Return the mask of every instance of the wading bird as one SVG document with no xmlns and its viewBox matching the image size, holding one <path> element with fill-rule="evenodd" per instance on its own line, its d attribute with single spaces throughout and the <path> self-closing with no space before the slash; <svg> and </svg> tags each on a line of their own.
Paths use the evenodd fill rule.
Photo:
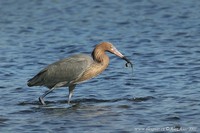
<svg viewBox="0 0 200 133">
<path fill-rule="evenodd" d="M 106 69 L 109 63 L 109 58 L 106 54 L 105 52 L 107 51 L 116 55 L 123 59 L 128 63 L 126 64 L 131 64 L 131 68 L 132 67 L 132 63 L 114 47 L 114 45 L 108 42 L 102 42 L 95 47 L 91 55 L 91 56 L 84 54 L 80 54 L 74 55 L 64 59 L 58 61 L 54 63 L 49 65 L 28 81 L 27 85 L 30 87 L 33 86 L 44 86 L 50 89 L 41 96 L 40 95 L 39 100 L 41 104 L 45 105 L 44 98 L 47 95 L 55 89 L 59 87 L 69 87 L 68 103 L 70 103 L 71 98 L 73 94 L 73 91 L 76 85 L 82 82 L 90 79 L 96 76 Z"/>
</svg>

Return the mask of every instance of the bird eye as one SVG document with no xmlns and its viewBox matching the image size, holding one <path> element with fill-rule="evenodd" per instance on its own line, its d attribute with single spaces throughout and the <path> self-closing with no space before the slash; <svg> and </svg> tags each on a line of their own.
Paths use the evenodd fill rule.
<svg viewBox="0 0 200 133">
<path fill-rule="evenodd" d="M 113 48 L 114 47 L 110 46 L 110 49 L 113 50 Z"/>
</svg>

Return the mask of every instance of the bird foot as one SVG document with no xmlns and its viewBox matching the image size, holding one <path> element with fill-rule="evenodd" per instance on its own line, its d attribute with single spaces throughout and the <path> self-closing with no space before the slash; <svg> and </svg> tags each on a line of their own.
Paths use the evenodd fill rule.
<svg viewBox="0 0 200 133">
<path fill-rule="evenodd" d="M 42 105 L 46 105 L 46 104 L 41 96 L 40 98 L 39 96 L 39 101 Z"/>
</svg>

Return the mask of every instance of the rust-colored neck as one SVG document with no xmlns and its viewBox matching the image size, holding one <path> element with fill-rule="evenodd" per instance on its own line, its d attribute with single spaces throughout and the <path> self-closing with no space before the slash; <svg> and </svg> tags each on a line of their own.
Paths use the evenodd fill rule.
<svg viewBox="0 0 200 133">
<path fill-rule="evenodd" d="M 92 54 L 93 59 L 95 62 L 96 63 L 100 64 L 104 66 L 105 64 L 106 68 L 109 63 L 109 58 L 106 54 L 105 52 L 106 50 L 105 51 L 104 47 L 97 46 L 93 51 Z"/>
<path fill-rule="evenodd" d="M 102 42 L 104 43 L 101 43 L 97 45 L 96 46 L 92 53 L 93 61 L 93 62 L 89 67 L 82 75 L 79 79 L 75 80 L 74 83 L 79 83 L 92 78 L 98 75 L 106 69 L 109 63 L 109 58 L 106 54 L 105 52 L 111 50 L 108 48 L 111 48 L 112 44 L 111 44 L 107 42 Z"/>
<path fill-rule="evenodd" d="M 92 55 L 94 61 L 91 65 L 83 74 L 80 78 L 73 82 L 77 82 L 78 83 L 92 78 L 98 75 L 107 68 L 107 67 L 109 63 L 109 58 L 105 53 L 105 49 L 104 51 L 103 47 L 98 47 L 98 46 L 93 50 Z"/>
</svg>

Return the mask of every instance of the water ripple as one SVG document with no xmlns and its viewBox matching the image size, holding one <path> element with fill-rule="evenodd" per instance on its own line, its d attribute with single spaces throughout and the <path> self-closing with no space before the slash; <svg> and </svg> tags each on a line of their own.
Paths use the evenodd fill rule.
<svg viewBox="0 0 200 133">
<path fill-rule="evenodd" d="M 176 127 L 177 129 L 193 127 L 200 127 L 197 122 L 200 118 L 199 94 L 200 64 L 200 46 L 199 44 L 200 26 L 199 22 L 200 14 L 199 10 L 200 2 L 196 0 L 187 1 L 177 0 L 173 2 L 152 0 L 150 1 L 143 1 L 139 0 L 129 1 L 112 0 L 106 1 L 67 1 L 62 0 L 58 1 L 38 0 L 31 1 L 21 0 L 17 2 L 14 0 L 0 0 L 0 13 L 1 17 L 0 22 L 0 54 L 0 87 L 1 93 L 0 108 L 1 112 L 0 121 L 1 132 L 80 132 L 138 132 L 135 128 L 160 127 Z M 43 87 L 38 87 L 28 88 L 26 85 L 27 80 L 47 65 L 61 59 L 77 53 L 85 53 L 90 54 L 96 44 L 103 41 L 111 41 L 119 50 L 134 63 L 133 76 L 131 70 L 125 68 L 125 62 L 111 54 L 107 53 L 110 58 L 110 63 L 106 71 L 97 77 L 81 85 L 77 85 L 74 96 L 72 100 L 72 105 L 68 105 L 66 98 L 60 100 L 62 96 L 67 97 L 68 89 L 60 89 L 55 91 L 56 95 L 51 95 L 46 99 L 47 105 L 42 107 L 36 98 L 43 92 Z"/>
</svg>

